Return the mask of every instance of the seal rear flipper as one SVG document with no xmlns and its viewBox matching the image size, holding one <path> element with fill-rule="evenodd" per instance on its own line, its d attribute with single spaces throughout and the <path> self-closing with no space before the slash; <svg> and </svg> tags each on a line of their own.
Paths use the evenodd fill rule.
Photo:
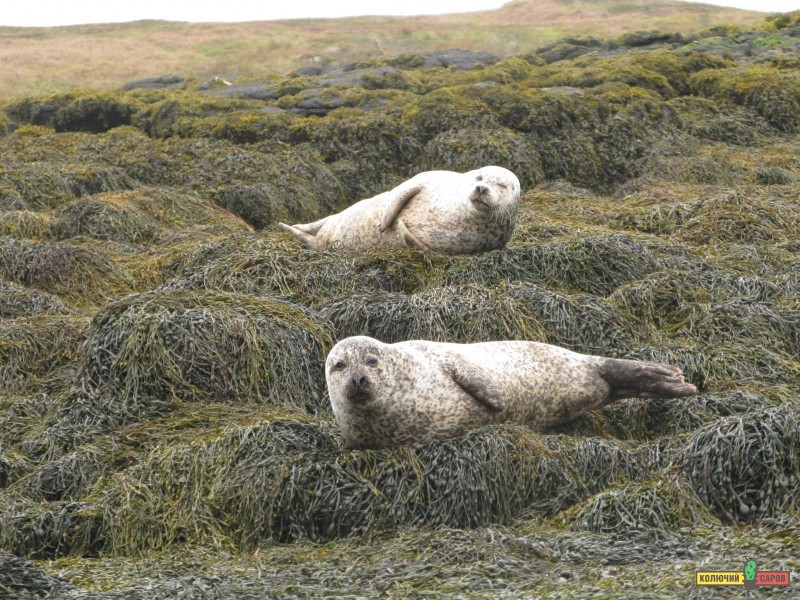
<svg viewBox="0 0 800 600">
<path fill-rule="evenodd" d="M 493 381 L 491 376 L 483 371 L 482 367 L 461 357 L 454 357 L 448 369 L 451 376 L 456 384 L 481 404 L 494 411 L 504 410 L 506 404 L 501 391 Z"/>
<path fill-rule="evenodd" d="M 316 235 L 325 223 L 327 223 L 331 216 L 331 214 L 317 221 L 311 223 L 303 224 L 296 224 L 291 227 L 295 227 L 294 228 L 311 235 Z"/>
<path fill-rule="evenodd" d="M 424 184 L 420 183 L 416 183 L 409 185 L 409 181 L 395 188 L 387 193 L 388 197 L 381 219 L 379 228 L 382 233 L 393 225 L 400 212 L 413 197 L 422 190 Z"/>
<path fill-rule="evenodd" d="M 279 222 L 278 224 L 280 227 L 310 248 L 314 249 L 318 249 L 318 244 L 314 235 L 311 235 L 295 227 L 284 224 Z"/>
<path fill-rule="evenodd" d="M 674 366 L 651 362 L 609 358 L 602 360 L 598 368 L 599 374 L 611 387 L 609 398 L 604 404 L 625 398 L 670 398 L 691 396 L 697 393 L 697 388 L 692 384 L 685 381 L 681 370 Z"/>
</svg>

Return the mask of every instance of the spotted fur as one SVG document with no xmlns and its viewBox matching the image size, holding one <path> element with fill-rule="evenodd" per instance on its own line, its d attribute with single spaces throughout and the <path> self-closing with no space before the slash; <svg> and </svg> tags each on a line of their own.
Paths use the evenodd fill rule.
<svg viewBox="0 0 800 600">
<path fill-rule="evenodd" d="M 313 249 L 366 250 L 417 246 L 425 250 L 447 254 L 472 253 L 505 247 L 513 232 L 519 205 L 520 185 L 516 176 L 503 167 L 488 166 L 464 174 L 448 171 L 433 171 L 421 173 L 388 192 L 360 201 L 341 212 L 308 224 L 287 225 L 279 223 L 282 228 Z"/>
<path fill-rule="evenodd" d="M 326 363 L 326 377 L 333 411 L 348 445 L 357 448 L 379 447 L 424 443 L 437 438 L 452 437 L 474 428 L 493 423 L 516 422 L 540 430 L 566 422 L 585 412 L 622 398 L 633 397 L 669 398 L 696 394 L 696 387 L 684 381 L 681 369 L 656 363 L 616 359 L 585 355 L 547 344 L 523 341 L 512 341 L 460 344 L 414 341 L 386 344 L 364 335 L 343 339 L 329 353 Z"/>
</svg>

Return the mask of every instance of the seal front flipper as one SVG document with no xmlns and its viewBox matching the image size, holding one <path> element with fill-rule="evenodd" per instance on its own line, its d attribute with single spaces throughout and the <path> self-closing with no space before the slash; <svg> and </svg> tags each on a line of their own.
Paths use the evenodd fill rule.
<svg viewBox="0 0 800 600">
<path fill-rule="evenodd" d="M 379 228 L 380 232 L 384 232 L 393 225 L 398 215 L 408 202 L 423 189 L 424 183 L 416 183 L 409 185 L 409 181 L 387 192 L 388 198 L 382 214 Z"/>
<path fill-rule="evenodd" d="M 608 383 L 611 388 L 608 400 L 604 404 L 625 398 L 669 398 L 690 396 L 697 393 L 697 388 L 692 384 L 685 381 L 681 370 L 673 366 L 658 363 L 620 359 L 605 358 L 601 360 L 598 369 L 600 376 Z"/>
<path fill-rule="evenodd" d="M 401 219 L 396 219 L 396 225 L 397 229 L 405 243 L 410 247 L 417 247 L 425 251 L 431 252 L 432 250 L 409 231 Z"/>
<path fill-rule="evenodd" d="M 479 365 L 462 357 L 454 356 L 448 366 L 448 372 L 456 384 L 481 404 L 494 411 L 500 411 L 505 408 L 506 403 L 501 390 L 492 380 L 491 376 Z"/>
</svg>

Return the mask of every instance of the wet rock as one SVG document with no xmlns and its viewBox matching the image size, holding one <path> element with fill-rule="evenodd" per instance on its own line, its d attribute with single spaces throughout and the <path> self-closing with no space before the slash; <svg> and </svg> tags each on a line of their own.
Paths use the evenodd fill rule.
<svg viewBox="0 0 800 600">
<path fill-rule="evenodd" d="M 127 83 L 123 86 L 122 91 L 128 91 L 134 89 L 164 89 L 175 90 L 184 88 L 186 84 L 186 80 L 180 76 L 174 75 L 164 75 L 155 77 L 145 78 L 134 80 Z"/>
</svg>

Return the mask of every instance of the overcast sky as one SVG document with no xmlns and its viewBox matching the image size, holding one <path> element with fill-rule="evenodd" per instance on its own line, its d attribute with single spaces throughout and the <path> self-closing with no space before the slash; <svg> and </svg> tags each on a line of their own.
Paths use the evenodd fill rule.
<svg viewBox="0 0 800 600">
<path fill-rule="evenodd" d="M 0 12 L 0 26 L 52 26 L 89 23 L 121 22 L 145 19 L 154 19 L 199 22 L 225 21 L 230 22 L 298 18 L 355 16 L 372 14 L 395 15 L 437 14 L 492 9 L 500 7 L 505 1 L 479 0 L 405 0 L 390 2 L 379 2 L 375 0 L 293 0 L 262 2 L 251 0 L 72 0 L 3 0 Z M 800 9 L 800 0 L 704 0 L 708 3 L 769 12 L 784 12 Z"/>
</svg>

